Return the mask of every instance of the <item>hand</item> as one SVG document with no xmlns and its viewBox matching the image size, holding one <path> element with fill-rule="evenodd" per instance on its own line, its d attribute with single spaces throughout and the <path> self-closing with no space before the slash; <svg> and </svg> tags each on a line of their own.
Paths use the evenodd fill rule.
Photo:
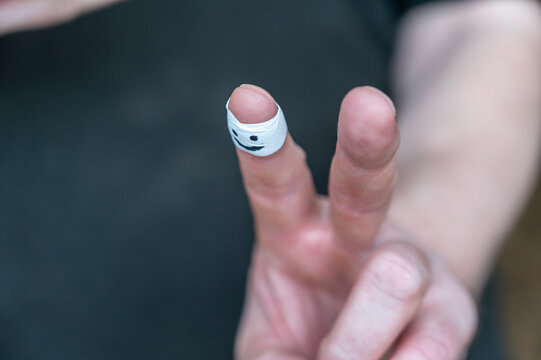
<svg viewBox="0 0 541 360">
<path fill-rule="evenodd" d="M 240 360 L 341 360 L 350 359 L 435 360 L 460 359 L 472 339 L 476 323 L 476 311 L 472 296 L 437 255 L 422 249 L 414 234 L 403 231 L 397 222 L 386 217 L 395 177 L 394 156 L 399 144 L 399 134 L 396 124 L 394 107 L 388 97 L 376 89 L 365 87 L 351 90 L 342 102 L 338 124 L 338 143 L 330 171 L 329 198 L 316 195 L 304 154 L 289 135 L 281 149 L 270 157 L 258 158 L 237 149 L 243 179 L 254 216 L 257 237 L 249 279 L 245 306 L 236 342 L 236 358 Z M 233 91 L 229 107 L 239 121 L 246 123 L 258 123 L 272 118 L 277 110 L 274 99 L 262 89 L 251 85 L 244 85 Z"/>
<path fill-rule="evenodd" d="M 0 0 L 0 35 L 17 31 L 34 29 L 43 27 L 70 20 L 83 13 L 117 2 L 122 0 Z"/>
</svg>

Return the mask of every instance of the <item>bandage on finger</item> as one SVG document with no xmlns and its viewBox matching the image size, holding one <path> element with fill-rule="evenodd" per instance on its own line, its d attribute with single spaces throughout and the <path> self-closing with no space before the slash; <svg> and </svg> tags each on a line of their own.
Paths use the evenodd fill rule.
<svg viewBox="0 0 541 360">
<path fill-rule="evenodd" d="M 283 145 L 287 136 L 287 124 L 282 110 L 277 103 L 277 114 L 272 118 L 264 122 L 252 124 L 240 123 L 229 108 L 229 99 L 226 104 L 228 128 L 234 144 L 239 149 L 255 156 L 262 157 L 271 155 L 278 151 Z"/>
</svg>

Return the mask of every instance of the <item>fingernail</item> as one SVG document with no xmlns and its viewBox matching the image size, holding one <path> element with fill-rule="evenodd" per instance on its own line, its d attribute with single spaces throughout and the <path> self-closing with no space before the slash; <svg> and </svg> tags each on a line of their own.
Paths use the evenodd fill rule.
<svg viewBox="0 0 541 360">
<path fill-rule="evenodd" d="M 277 114 L 277 107 L 275 102 L 271 95 L 263 89 L 255 85 L 243 84 L 234 90 L 230 98 L 229 108 L 236 117 L 241 123 L 249 124 L 260 123 L 268 120 Z"/>
<path fill-rule="evenodd" d="M 386 99 L 389 104 L 392 108 L 396 118 L 396 108 L 393 101 L 392 100 L 387 94 L 377 88 L 371 86 L 367 86 L 367 88 L 369 88 L 377 92 L 382 95 L 382 97 Z"/>
<path fill-rule="evenodd" d="M 260 87 L 255 85 L 249 84 L 242 84 L 238 87 L 241 88 L 246 89 L 250 91 L 254 92 L 272 101 L 274 101 L 274 100 L 270 94 L 267 91 Z"/>
</svg>

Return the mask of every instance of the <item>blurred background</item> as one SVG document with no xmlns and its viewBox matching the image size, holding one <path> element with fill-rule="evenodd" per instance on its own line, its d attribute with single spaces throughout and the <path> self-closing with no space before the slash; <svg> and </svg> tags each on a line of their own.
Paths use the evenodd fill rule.
<svg viewBox="0 0 541 360">
<path fill-rule="evenodd" d="M 502 324 L 512 352 L 513 359 L 519 359 L 532 360 L 541 358 L 541 283 L 539 279 L 541 272 L 541 263 L 540 259 L 541 249 L 541 222 L 539 221 L 541 212 L 541 185 L 538 181 L 537 188 L 528 208 L 512 234 L 502 252 L 501 258 L 496 271 L 499 287 L 498 309 L 502 314 Z"/>
<path fill-rule="evenodd" d="M 267 2 L 210 0 L 193 2 L 164 0 L 157 2 L 127 2 L 58 27 L 0 37 L 0 359 L 137 359 L 156 358 L 221 359 L 232 358 L 232 345 L 243 301 L 244 283 L 252 241 L 251 218 L 238 171 L 234 150 L 225 128 L 224 104 L 231 91 L 241 83 L 255 83 L 268 89 L 287 112 L 289 126 L 298 143 L 304 147 L 319 191 L 325 193 L 329 166 L 335 143 L 336 118 L 342 97 L 350 88 L 364 83 L 389 91 L 388 71 L 396 24 L 405 11 L 422 1 L 277 1 Z M 541 359 L 541 287 L 538 281 L 541 226 L 537 218 L 541 207 L 540 188 L 508 245 L 480 306 L 482 323 L 469 359 L 501 359 L 508 351 L 513 359 Z"/>
</svg>

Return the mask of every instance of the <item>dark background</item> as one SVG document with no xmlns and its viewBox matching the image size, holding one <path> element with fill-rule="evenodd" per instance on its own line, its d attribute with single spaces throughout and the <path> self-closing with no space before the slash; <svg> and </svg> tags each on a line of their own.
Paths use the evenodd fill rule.
<svg viewBox="0 0 541 360">
<path fill-rule="evenodd" d="M 252 241 L 251 217 L 242 188 L 234 150 L 226 131 L 224 103 L 232 90 L 241 83 L 255 83 L 269 90 L 285 110 L 291 132 L 306 151 L 319 190 L 325 193 L 328 168 L 334 150 L 337 113 L 342 96 L 352 87 L 365 84 L 388 90 L 387 72 L 396 21 L 407 6 L 406 2 L 374 1 L 188 1 L 165 0 L 157 2 L 132 1 L 55 28 L 0 38 L 0 359 L 229 359 L 242 305 L 245 275 Z M 497 359 L 499 354 L 492 317 L 488 316 L 471 359 Z M 491 303 L 482 306 L 482 314 L 490 315 Z"/>
</svg>

